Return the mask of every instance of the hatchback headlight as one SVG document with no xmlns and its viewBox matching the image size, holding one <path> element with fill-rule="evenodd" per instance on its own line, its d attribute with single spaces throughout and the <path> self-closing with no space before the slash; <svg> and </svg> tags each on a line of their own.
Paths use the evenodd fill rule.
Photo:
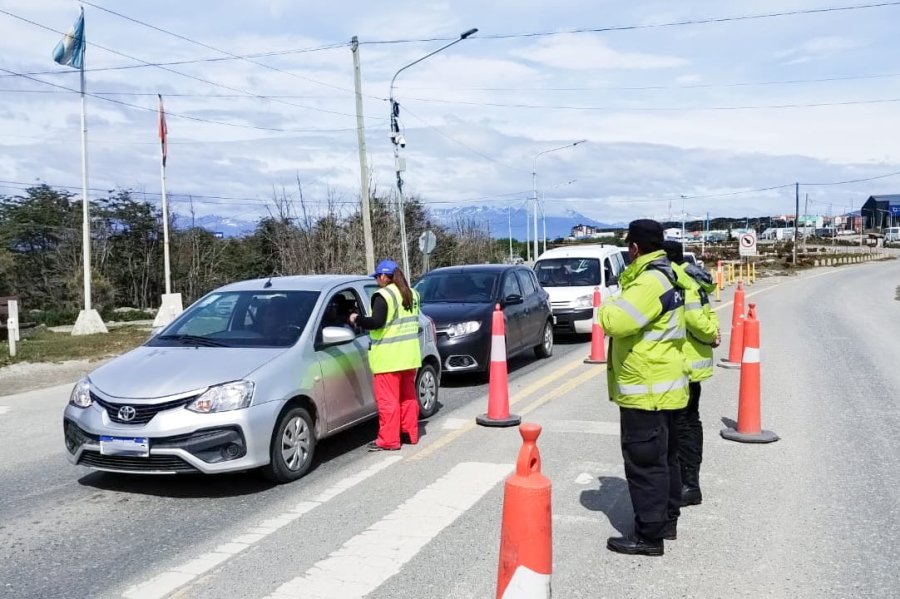
<svg viewBox="0 0 900 599">
<path fill-rule="evenodd" d="M 253 395 L 255 386 L 253 382 L 247 381 L 238 381 L 212 387 L 187 405 L 186 409 L 199 413 L 205 413 L 222 412 L 245 408 L 250 405 Z"/>
<path fill-rule="evenodd" d="M 593 307 L 593 294 L 581 296 L 575 299 L 574 303 L 576 307 L 583 308 Z"/>
<path fill-rule="evenodd" d="M 477 332 L 481 327 L 481 321 L 466 321 L 468 322 L 457 323 L 450 325 L 447 330 L 447 333 L 449 337 L 463 336 Z"/>
<path fill-rule="evenodd" d="M 86 379 L 82 379 L 76 384 L 71 393 L 69 403 L 74 406 L 81 408 L 86 408 L 92 405 L 93 401 L 90 394 L 90 382 Z"/>
</svg>

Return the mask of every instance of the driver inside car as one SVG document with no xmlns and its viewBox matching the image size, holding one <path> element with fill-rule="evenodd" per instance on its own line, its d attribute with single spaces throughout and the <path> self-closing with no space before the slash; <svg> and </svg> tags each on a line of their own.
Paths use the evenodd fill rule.
<svg viewBox="0 0 900 599">
<path fill-rule="evenodd" d="M 259 330 L 262 336 L 269 339 L 275 339 L 290 336 L 289 307 L 289 303 L 286 297 L 276 296 L 270 299 L 264 310 L 261 311 L 261 317 Z"/>
</svg>

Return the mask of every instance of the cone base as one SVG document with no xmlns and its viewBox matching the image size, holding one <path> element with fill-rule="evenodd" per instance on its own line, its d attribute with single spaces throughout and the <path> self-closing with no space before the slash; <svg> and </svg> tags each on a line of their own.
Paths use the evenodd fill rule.
<svg viewBox="0 0 900 599">
<path fill-rule="evenodd" d="M 732 428 L 720 429 L 720 434 L 724 439 L 744 443 L 770 443 L 779 440 L 778 435 L 771 431 L 765 430 L 755 433 L 741 433 Z"/>
<path fill-rule="evenodd" d="M 716 366 L 727 369 L 741 369 L 741 363 L 737 362 L 731 362 L 723 358 Z"/>
<path fill-rule="evenodd" d="M 606 359 L 594 359 L 590 357 L 586 358 L 582 361 L 586 364 L 604 364 L 608 363 Z"/>
<path fill-rule="evenodd" d="M 514 414 L 510 414 L 505 418 L 490 418 L 487 414 L 483 414 L 476 417 L 476 423 L 482 426 L 493 427 L 503 427 L 518 426 L 521 422 L 521 417 Z"/>
</svg>

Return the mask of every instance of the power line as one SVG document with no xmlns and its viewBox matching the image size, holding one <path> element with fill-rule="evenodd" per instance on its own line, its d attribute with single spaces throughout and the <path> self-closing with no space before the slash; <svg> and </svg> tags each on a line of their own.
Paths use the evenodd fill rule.
<svg viewBox="0 0 900 599">
<path fill-rule="evenodd" d="M 308 106 L 271 98 L 252 92 L 222 84 L 206 79 L 153 63 L 144 60 L 94 43 L 89 43 L 91 46 L 140 63 L 146 66 L 150 66 L 190 79 L 209 85 L 235 92 L 245 94 L 249 97 L 253 97 L 307 110 L 351 117 L 355 118 L 355 114 L 345 113 L 317 107 Z M 35 26 L 64 36 L 64 33 L 47 26 L 4 10 L 0 8 L 0 13 Z"/>
<path fill-rule="evenodd" d="M 266 131 L 281 132 L 309 133 L 328 132 L 355 131 L 357 128 L 327 129 L 319 129 L 295 130 L 225 122 L 166 111 L 167 116 L 198 122 L 233 127 Z M 147 107 L 99 95 L 89 92 L 84 92 L 86 96 L 93 97 L 108 102 L 134 109 L 157 113 L 157 108 Z M 0 67 L 0 71 L 17 75 L 29 80 L 73 93 L 81 93 L 79 90 L 39 79 Z"/>
<path fill-rule="evenodd" d="M 900 171 L 896 171 L 891 173 L 872 177 L 825 183 L 800 183 L 800 185 L 811 186 L 831 186 L 865 182 L 896 176 L 900 175 Z"/>
<path fill-rule="evenodd" d="M 812 103 L 795 103 L 760 105 L 726 106 L 669 107 L 585 106 L 514 103 L 479 102 L 459 100 L 450 100 L 435 98 L 407 98 L 405 100 L 426 103 L 468 105 L 472 106 L 552 110 L 631 112 L 681 112 L 704 111 L 726 111 L 807 108 L 879 104 L 900 102 L 900 98 L 892 98 Z"/>
<path fill-rule="evenodd" d="M 82 4 L 87 5 L 107 13 L 151 29 L 190 43 L 218 52 L 235 59 L 241 60 L 272 71 L 288 75 L 308 82 L 342 91 L 350 93 L 356 93 L 351 89 L 342 87 L 320 81 L 291 72 L 242 56 L 233 53 L 170 31 L 98 5 L 86 0 L 82 0 Z"/>
</svg>

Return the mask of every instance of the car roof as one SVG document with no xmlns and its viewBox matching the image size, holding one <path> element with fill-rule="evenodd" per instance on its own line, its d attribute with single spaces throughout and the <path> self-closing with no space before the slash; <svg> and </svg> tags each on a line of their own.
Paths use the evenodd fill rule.
<svg viewBox="0 0 900 599">
<path fill-rule="evenodd" d="M 291 276 L 264 278 L 242 281 L 228 284 L 216 289 L 216 291 L 257 291 L 261 290 L 274 291 L 324 291 L 340 285 L 367 281 L 372 283 L 372 278 L 359 275 L 300 275 Z M 264 287 L 268 281 L 272 284 L 268 287 Z"/>
<path fill-rule="evenodd" d="M 527 268 L 521 265 L 497 264 L 472 264 L 468 265 L 463 265 L 437 268 L 430 271 L 423 276 L 434 274 L 445 274 L 482 273 L 502 273 L 511 270 L 527 270 Z"/>
<path fill-rule="evenodd" d="M 617 252 L 623 249 L 619 246 L 602 244 L 587 244 L 581 245 L 566 246 L 552 249 L 541 254 L 537 260 L 559 258 L 601 258 Z"/>
</svg>

